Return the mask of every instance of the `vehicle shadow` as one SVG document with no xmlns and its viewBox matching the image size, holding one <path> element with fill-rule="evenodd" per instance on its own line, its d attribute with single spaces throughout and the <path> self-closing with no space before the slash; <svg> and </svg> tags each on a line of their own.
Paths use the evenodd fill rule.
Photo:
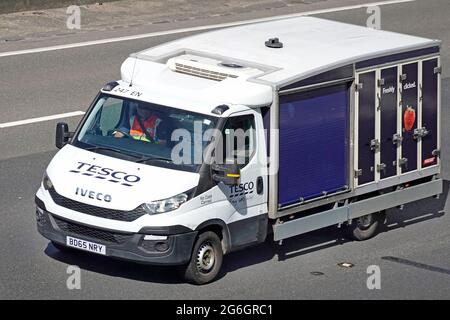
<svg viewBox="0 0 450 320">
<path fill-rule="evenodd" d="M 332 226 L 283 240 L 281 245 L 277 242 L 269 240 L 255 247 L 229 254 L 224 261 L 224 265 L 222 271 L 224 274 L 241 268 L 271 260 L 275 257 L 278 261 L 282 261 L 314 252 L 318 250 L 329 248 L 347 243 L 353 241 L 344 237 L 341 230 L 335 226 Z M 432 219 L 439 218 L 445 215 L 445 207 L 450 187 L 450 181 L 444 181 L 443 192 L 438 199 L 432 198 L 425 199 L 405 205 L 403 210 L 396 208 L 387 210 L 387 219 L 386 224 L 381 227 L 380 233 L 388 232 L 407 227 L 411 225 Z"/>
<path fill-rule="evenodd" d="M 130 279 L 136 281 L 157 283 L 170 284 L 177 284 L 184 282 L 177 274 L 177 268 L 172 266 L 153 266 L 125 261 L 97 255 L 73 249 L 68 249 L 64 251 L 59 251 L 49 242 L 45 250 L 45 254 L 51 258 L 68 265 L 75 265 L 84 270 L 114 277 Z"/>
<path fill-rule="evenodd" d="M 242 268 L 261 263 L 274 259 L 281 261 L 300 256 L 323 249 L 345 244 L 351 241 L 343 237 L 341 230 L 334 226 L 326 228 L 284 240 L 282 245 L 269 240 L 259 245 L 227 255 L 223 262 L 223 266 L 218 278 L 223 278 L 226 274 Z M 176 267 L 164 267 L 144 265 L 86 253 L 76 250 L 58 251 L 50 242 L 44 252 L 51 258 L 70 265 L 78 265 L 81 269 L 110 276 L 131 279 L 137 281 L 170 284 L 177 284 L 184 282 L 178 275 Z M 437 199 L 431 198 L 418 201 L 407 205 L 404 210 L 396 209 L 390 209 L 387 213 L 387 223 L 381 228 L 380 233 L 387 232 L 432 219 L 439 218 L 445 215 L 444 210 L 450 187 L 450 181 L 444 181 L 443 194 Z"/>
</svg>

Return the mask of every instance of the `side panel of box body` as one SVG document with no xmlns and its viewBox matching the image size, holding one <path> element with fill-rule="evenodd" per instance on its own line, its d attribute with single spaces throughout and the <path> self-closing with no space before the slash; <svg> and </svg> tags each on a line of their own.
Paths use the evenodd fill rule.
<svg viewBox="0 0 450 320">
<path fill-rule="evenodd" d="M 276 175 L 272 177 L 272 182 L 275 186 L 276 196 L 268 198 L 275 200 L 270 206 L 269 217 L 273 219 L 327 204 L 334 203 L 375 191 L 392 187 L 417 179 L 433 176 L 440 173 L 439 157 L 440 153 L 440 70 L 439 47 L 428 50 L 415 51 L 410 54 L 401 54 L 360 62 L 354 63 L 354 75 L 345 79 L 337 79 L 296 88 L 291 84 L 287 90 L 282 87 L 274 92 L 279 93 L 276 117 L 277 143 L 271 142 L 271 149 L 276 144 L 278 151 L 277 162 L 278 170 Z M 293 168 L 300 170 L 300 163 L 284 166 L 282 145 L 284 137 L 289 137 L 289 130 L 283 132 L 282 117 L 293 125 L 292 101 L 285 97 L 297 95 L 299 110 L 306 110 L 303 97 L 314 94 L 315 90 L 335 87 L 346 83 L 350 96 L 346 99 L 349 106 L 347 126 L 353 132 L 347 132 L 347 148 L 349 159 L 346 168 L 346 181 L 342 189 L 312 188 L 311 194 L 304 192 L 306 188 L 296 189 L 303 192 L 284 192 L 283 175 L 294 172 Z M 371 150 L 373 154 L 366 169 L 370 172 L 366 181 L 357 182 L 360 174 L 358 149 L 360 145 L 359 128 L 361 126 L 358 109 L 360 91 L 364 86 L 358 87 L 361 74 L 368 76 L 371 81 L 368 85 L 372 92 L 368 93 L 374 101 L 372 107 L 367 107 L 379 114 L 370 117 L 375 120 L 375 128 L 363 128 L 368 132 L 373 132 L 374 141 L 364 141 L 369 150 L 371 142 L 375 144 L 375 150 Z M 407 151 L 402 148 L 405 119 L 406 104 L 417 113 L 420 107 L 427 111 L 427 115 L 422 114 L 420 123 L 417 114 L 411 132 L 417 131 L 419 126 L 430 127 L 430 136 L 419 138 L 421 147 L 415 146 L 416 154 L 411 154 L 413 164 L 407 166 L 401 161 Z M 294 180 L 290 176 L 286 179 L 291 187 L 300 184 L 299 180 L 289 183 L 289 179 Z M 404 68 L 410 74 L 405 77 L 413 79 L 412 84 L 403 77 Z M 395 106 L 397 110 L 397 133 L 394 129 Z M 407 138 L 413 147 L 417 143 L 412 136 Z M 410 92 L 410 97 L 403 92 L 405 84 Z M 323 114 L 331 115 L 330 109 L 324 108 Z M 414 78 L 416 82 L 417 94 L 414 98 Z M 307 163 L 304 152 L 301 166 Z M 345 180 L 341 177 L 335 180 L 341 184 Z M 282 110 L 290 104 L 290 111 Z M 394 78 L 397 71 L 397 86 Z M 306 173 L 297 173 L 298 178 Z M 323 189 L 321 195 L 316 190 Z M 412 167 L 422 161 L 420 166 Z M 271 129 L 275 128 L 271 120 Z M 374 71 L 375 79 L 371 78 Z M 431 164 L 431 158 L 436 160 Z M 380 154 L 384 149 L 385 155 Z M 392 94 L 392 87 L 396 92 Z M 397 161 L 393 161 L 395 154 Z"/>
<path fill-rule="evenodd" d="M 349 143 L 350 111 L 349 82 L 280 96 L 279 121 L 279 154 L 278 201 L 280 208 L 294 203 L 309 201 L 332 194 L 349 190 Z"/>
</svg>

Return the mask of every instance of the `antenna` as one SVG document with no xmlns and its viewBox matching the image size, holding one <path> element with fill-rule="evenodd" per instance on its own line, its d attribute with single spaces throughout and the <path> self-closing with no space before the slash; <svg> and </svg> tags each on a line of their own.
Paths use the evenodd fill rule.
<svg viewBox="0 0 450 320">
<path fill-rule="evenodd" d="M 137 57 L 134 57 L 135 61 L 134 62 L 132 73 L 132 74 L 129 87 L 131 87 L 133 82 L 134 74 L 137 61 Z"/>
</svg>

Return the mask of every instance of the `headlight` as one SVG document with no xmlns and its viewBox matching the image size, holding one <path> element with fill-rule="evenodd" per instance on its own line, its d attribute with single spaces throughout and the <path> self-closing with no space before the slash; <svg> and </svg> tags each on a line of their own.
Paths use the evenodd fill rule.
<svg viewBox="0 0 450 320">
<path fill-rule="evenodd" d="M 51 189 L 53 186 L 53 185 L 46 172 L 43 177 L 43 180 L 42 181 L 44 189 L 47 190 Z"/>
<path fill-rule="evenodd" d="M 149 214 L 155 214 L 162 213 L 174 210 L 180 207 L 180 205 L 187 201 L 188 199 L 188 194 L 184 193 L 179 194 L 173 197 L 162 200 L 154 201 L 147 203 L 143 203 L 142 208 Z"/>
</svg>

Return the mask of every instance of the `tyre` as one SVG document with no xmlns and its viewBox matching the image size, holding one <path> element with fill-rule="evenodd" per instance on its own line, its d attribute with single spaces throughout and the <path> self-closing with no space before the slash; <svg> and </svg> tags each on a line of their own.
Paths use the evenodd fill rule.
<svg viewBox="0 0 450 320">
<path fill-rule="evenodd" d="M 208 283 L 215 279 L 219 272 L 223 261 L 223 253 L 220 239 L 216 233 L 208 231 L 199 235 L 194 245 L 190 261 L 187 265 L 181 268 L 181 273 L 183 277 L 187 282 L 199 285 Z"/>
<path fill-rule="evenodd" d="M 345 224 L 343 227 L 344 235 L 348 238 L 352 240 L 363 241 L 371 238 L 375 236 L 379 231 L 381 227 L 384 223 L 386 219 L 386 215 L 384 211 L 374 213 L 363 216 L 356 219 L 353 219 L 351 224 Z"/>
</svg>

